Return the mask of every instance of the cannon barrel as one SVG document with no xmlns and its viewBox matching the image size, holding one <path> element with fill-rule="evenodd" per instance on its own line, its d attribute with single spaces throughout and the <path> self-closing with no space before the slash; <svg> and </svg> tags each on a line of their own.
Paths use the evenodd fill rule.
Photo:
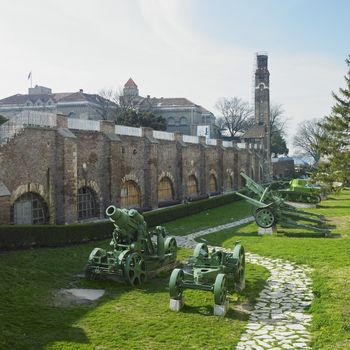
<svg viewBox="0 0 350 350">
<path fill-rule="evenodd" d="M 137 230 L 140 224 L 145 224 L 143 216 L 133 209 L 128 210 L 126 209 L 120 209 L 112 205 L 106 209 L 106 214 L 109 218 L 111 222 L 113 222 L 114 226 L 128 231 L 132 230 L 133 231 Z"/>
</svg>

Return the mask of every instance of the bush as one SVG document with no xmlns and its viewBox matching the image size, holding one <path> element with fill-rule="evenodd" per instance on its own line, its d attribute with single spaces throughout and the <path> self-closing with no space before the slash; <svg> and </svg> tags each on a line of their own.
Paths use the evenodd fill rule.
<svg viewBox="0 0 350 350">
<path fill-rule="evenodd" d="M 93 240 L 100 240 L 110 238 L 114 227 L 110 221 L 103 221 L 99 222 L 65 225 L 0 225 L 0 250 L 24 249 L 32 247 L 53 247 L 71 244 L 77 244 Z M 208 209 L 225 205 L 240 199 L 236 194 L 232 193 L 200 200 L 193 202 L 188 202 L 170 207 L 155 210 L 143 213 L 145 220 L 150 228 L 154 227 L 179 218 L 195 214 Z"/>
</svg>

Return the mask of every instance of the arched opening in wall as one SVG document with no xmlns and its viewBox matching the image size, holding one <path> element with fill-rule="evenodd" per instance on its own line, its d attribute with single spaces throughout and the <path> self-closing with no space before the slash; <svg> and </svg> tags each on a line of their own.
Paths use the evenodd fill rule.
<svg viewBox="0 0 350 350">
<path fill-rule="evenodd" d="M 234 188 L 233 175 L 228 174 L 228 183 L 227 181 L 228 185 L 228 190 L 232 190 Z"/>
<path fill-rule="evenodd" d="M 210 173 L 209 182 L 209 190 L 210 194 L 215 193 L 217 193 L 218 189 L 217 191 L 217 181 L 215 175 L 211 174 Z"/>
<path fill-rule="evenodd" d="M 49 223 L 49 213 L 47 204 L 41 196 L 36 193 L 32 192 L 28 192 L 19 197 L 14 203 L 11 208 L 11 222 L 15 224 L 45 224 Z"/>
<path fill-rule="evenodd" d="M 170 201 L 174 199 L 174 193 L 173 186 L 172 182 L 169 177 L 164 176 L 160 181 L 158 187 L 158 202 L 165 201 Z"/>
<path fill-rule="evenodd" d="M 120 204 L 122 208 L 140 208 L 141 206 L 141 200 L 140 191 L 138 186 L 135 181 L 130 180 L 125 182 L 122 186 L 121 191 Z"/>
<path fill-rule="evenodd" d="M 255 169 L 251 168 L 251 179 L 255 180 L 255 177 L 254 170 Z"/>
<path fill-rule="evenodd" d="M 180 119 L 180 125 L 184 126 L 188 124 L 187 119 L 186 117 L 182 116 Z"/>
<path fill-rule="evenodd" d="M 246 181 L 242 175 L 240 175 L 239 178 L 239 188 L 244 188 L 245 186 Z M 245 173 L 242 169 L 241 172 L 244 172 Z"/>
<path fill-rule="evenodd" d="M 197 196 L 198 194 L 198 185 L 196 177 L 194 175 L 190 175 L 192 176 L 189 176 L 187 184 L 187 195 L 190 196 Z"/>
<path fill-rule="evenodd" d="M 81 187 L 78 191 L 77 198 L 77 207 L 78 221 L 93 218 L 99 217 L 98 203 L 96 194 L 94 190 L 89 187 L 83 186 L 85 187 Z"/>
</svg>

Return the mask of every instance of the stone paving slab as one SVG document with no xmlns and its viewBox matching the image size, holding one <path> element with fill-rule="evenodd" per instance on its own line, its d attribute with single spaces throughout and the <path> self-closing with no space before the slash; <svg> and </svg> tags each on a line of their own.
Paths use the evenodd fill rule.
<svg viewBox="0 0 350 350">
<path fill-rule="evenodd" d="M 310 306 L 313 299 L 311 273 L 311 267 L 304 265 L 298 265 L 292 262 L 282 259 L 264 257 L 256 254 L 246 253 L 246 260 L 250 263 L 259 265 L 269 270 L 270 274 L 265 286 L 257 298 L 255 307 L 251 314 L 245 331 L 242 335 L 236 349 L 239 350 L 259 350 L 310 349 L 310 341 L 311 337 L 308 330 L 311 320 L 311 315 L 306 313 L 306 309 Z M 249 217 L 244 219 L 228 224 L 215 227 L 180 237 L 176 237 L 177 242 L 180 247 L 190 248 L 194 248 L 197 243 L 195 238 L 229 228 L 238 226 L 253 221 L 254 217 Z"/>
</svg>

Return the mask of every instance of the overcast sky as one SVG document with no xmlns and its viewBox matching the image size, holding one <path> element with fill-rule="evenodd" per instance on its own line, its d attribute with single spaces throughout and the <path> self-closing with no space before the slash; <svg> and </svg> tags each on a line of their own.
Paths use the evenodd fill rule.
<svg viewBox="0 0 350 350">
<path fill-rule="evenodd" d="M 55 92 L 77 91 L 81 88 L 90 93 L 96 93 L 103 88 L 121 88 L 130 76 L 137 83 L 141 96 L 151 95 L 157 97 L 185 97 L 217 114 L 214 105 L 219 97 L 235 96 L 251 101 L 255 53 L 267 51 L 269 59 L 271 102 L 283 105 L 291 138 L 301 120 L 321 117 L 328 114 L 332 105 L 331 91 L 344 85 L 344 76 L 347 68 L 344 61 L 350 51 L 350 0 L 147 0 L 63 0 L 59 1 L 43 0 L 0 0 L 0 42 L 1 48 L 0 83 L 0 99 L 17 93 L 26 94 L 29 86 L 28 75 L 31 70 L 34 84 L 50 87 Z"/>
</svg>

